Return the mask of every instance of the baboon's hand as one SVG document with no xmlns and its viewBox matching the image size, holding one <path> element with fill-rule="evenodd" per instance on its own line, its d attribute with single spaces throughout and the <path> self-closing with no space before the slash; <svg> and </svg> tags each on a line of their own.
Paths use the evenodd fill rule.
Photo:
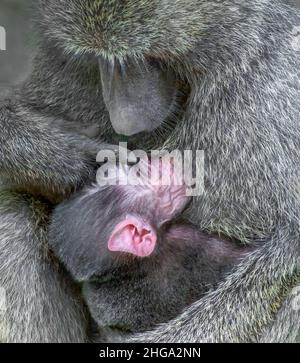
<svg viewBox="0 0 300 363">
<path fill-rule="evenodd" d="M 108 145 L 100 142 L 93 141 L 83 136 L 78 135 L 60 134 L 57 140 L 58 144 L 60 141 L 62 146 L 58 145 L 58 149 L 49 158 L 49 168 L 46 163 L 44 172 L 43 167 L 35 170 L 40 170 L 42 177 L 42 185 L 45 180 L 46 191 L 48 186 L 54 188 L 55 195 L 64 198 L 66 195 L 79 189 L 86 184 L 96 181 L 96 177 L 97 165 L 96 161 L 97 153 L 102 149 L 108 148 Z M 49 181 L 44 176 L 45 174 L 49 175 Z M 46 159 L 49 155 L 42 155 Z M 51 182 L 51 186 L 47 184 Z"/>
<path fill-rule="evenodd" d="M 86 183 L 95 180 L 96 170 L 97 166 L 96 161 L 97 152 L 103 147 L 108 147 L 87 138 L 87 137 L 57 129 L 47 125 L 27 121 L 17 118 L 15 114 L 4 109 L 0 110 L 0 125 L 1 129 L 0 138 L 0 162 L 1 178 L 10 186 L 22 191 L 40 195 L 45 197 L 54 202 L 59 201 L 64 198 L 70 193 L 78 189 Z"/>
<path fill-rule="evenodd" d="M 30 150 L 30 154 L 35 151 L 35 158 L 28 159 L 26 168 L 20 168 L 17 177 L 22 182 L 22 186 L 30 191 L 37 192 L 54 201 L 59 201 L 64 198 L 69 194 L 79 189 L 86 184 L 95 181 L 96 169 L 97 169 L 96 156 L 101 147 L 100 143 L 98 144 L 84 137 L 79 136 L 59 134 L 55 139 L 50 142 L 47 140 L 42 141 L 40 145 L 34 146 L 34 150 Z M 22 155 L 22 150 L 19 150 L 15 156 Z"/>
</svg>

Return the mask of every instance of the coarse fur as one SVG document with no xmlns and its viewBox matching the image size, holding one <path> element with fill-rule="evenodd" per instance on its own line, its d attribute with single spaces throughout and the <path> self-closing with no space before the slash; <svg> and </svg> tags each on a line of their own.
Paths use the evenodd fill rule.
<svg viewBox="0 0 300 363">
<path fill-rule="evenodd" d="M 300 148 L 299 107 L 300 92 L 299 77 L 300 61 L 295 29 L 300 25 L 297 12 L 275 0 L 188 0 L 156 1 L 130 0 L 123 2 L 111 0 L 41 0 L 40 29 L 42 40 L 32 76 L 16 96 L 1 106 L 0 167 L 7 190 L 2 193 L 0 241 L 4 245 L 0 250 L 0 284 L 13 299 L 7 315 L 5 341 L 81 340 L 81 333 L 71 338 L 67 333 L 74 322 L 72 305 L 58 316 L 56 310 L 44 309 L 45 301 L 60 299 L 53 291 L 45 291 L 43 287 L 48 278 L 31 279 L 33 261 L 27 268 L 12 246 L 18 241 L 18 254 L 25 257 L 33 248 L 37 255 L 43 239 L 35 238 L 45 229 L 36 222 L 49 214 L 36 208 L 36 203 L 27 198 L 27 207 L 39 216 L 27 223 L 22 196 L 12 205 L 14 218 L 10 218 L 10 201 L 15 199 L 12 189 L 43 196 L 52 201 L 59 201 L 88 180 L 93 173 L 92 150 L 97 142 L 115 142 L 121 138 L 113 131 L 101 94 L 101 83 L 95 54 L 123 62 L 129 59 L 143 60 L 149 56 L 172 70 L 179 78 L 188 83 L 190 91 L 183 113 L 174 128 L 167 125 L 156 131 L 128 139 L 131 144 L 140 148 L 159 146 L 174 149 L 203 149 L 205 153 L 205 194 L 195 199 L 185 216 L 202 230 L 223 234 L 257 247 L 217 289 L 200 300 L 173 321 L 139 337 L 138 341 L 169 342 L 245 342 L 267 337 L 268 341 L 286 341 L 295 336 L 300 324 L 299 311 L 293 309 L 289 294 L 294 286 L 299 285 L 300 223 L 299 152 Z M 85 127 L 99 124 L 99 132 L 93 144 L 87 138 L 79 137 L 76 127 Z M 51 262 L 38 258 L 41 267 L 51 269 Z M 61 117 L 67 126 L 57 127 L 51 123 Z M 10 284 L 11 276 L 18 276 L 20 283 Z M 33 329 L 31 321 L 40 322 L 41 329 Z M 39 292 L 33 302 L 28 300 L 33 291 Z M 20 288 L 24 281 L 28 284 L 26 291 Z M 66 331 L 63 339 L 58 332 Z M 83 310 L 79 303 L 77 314 Z M 20 322 L 16 333 L 15 322 Z"/>
</svg>

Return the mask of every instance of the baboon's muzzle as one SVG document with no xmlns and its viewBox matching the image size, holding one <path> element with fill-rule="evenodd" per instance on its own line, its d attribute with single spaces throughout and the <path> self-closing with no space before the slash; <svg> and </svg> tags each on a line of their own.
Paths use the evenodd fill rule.
<svg viewBox="0 0 300 363">
<path fill-rule="evenodd" d="M 103 95 L 106 106 L 109 112 L 112 125 L 116 133 L 129 136 L 145 131 L 149 132 L 159 127 L 171 112 L 176 93 L 176 83 L 174 74 L 170 71 L 164 71 L 157 65 L 147 61 L 143 62 L 127 62 L 123 64 L 117 61 L 110 61 L 100 58 L 99 64 L 102 82 Z"/>
</svg>

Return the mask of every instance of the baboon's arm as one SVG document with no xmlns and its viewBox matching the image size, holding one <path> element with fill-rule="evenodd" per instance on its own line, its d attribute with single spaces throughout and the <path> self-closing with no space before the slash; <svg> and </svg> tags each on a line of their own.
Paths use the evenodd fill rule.
<svg viewBox="0 0 300 363">
<path fill-rule="evenodd" d="M 279 233 L 275 234 L 272 240 L 261 248 L 248 255 L 244 260 L 219 288 L 209 294 L 186 310 L 182 315 L 170 322 L 159 327 L 154 331 L 139 335 L 135 339 L 142 342 L 248 342 L 262 333 L 263 329 L 272 322 L 286 296 L 286 292 L 300 280 L 297 270 L 299 266 L 299 241 L 291 241 L 291 234 L 287 234 L 287 230 L 283 226 Z M 283 253 L 283 246 L 286 247 Z"/>
<path fill-rule="evenodd" d="M 67 133 L 61 130 L 56 129 L 45 123 L 40 123 L 35 116 L 28 120 L 28 115 L 24 118 L 17 112 L 14 105 L 8 102 L 0 108 L 0 162 L 1 178 L 7 184 L 23 191 L 28 192 L 34 192 L 46 197 L 61 196 L 79 186 L 90 178 L 94 174 L 94 170 L 97 148 L 93 142 L 83 136 Z"/>
</svg>

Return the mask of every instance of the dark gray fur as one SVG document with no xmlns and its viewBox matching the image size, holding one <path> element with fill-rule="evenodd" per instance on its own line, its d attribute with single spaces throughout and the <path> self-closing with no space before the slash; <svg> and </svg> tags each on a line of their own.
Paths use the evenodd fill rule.
<svg viewBox="0 0 300 363">
<path fill-rule="evenodd" d="M 156 203 L 150 202 L 155 199 L 155 195 L 141 193 L 141 197 L 135 197 L 136 189 L 126 190 L 126 187 L 96 187 L 86 192 L 79 193 L 68 201 L 58 206 L 53 213 L 50 225 L 49 241 L 50 245 L 76 281 L 83 284 L 83 294 L 93 318 L 98 326 L 100 336 L 97 340 L 108 341 L 115 333 L 117 337 L 123 333 L 134 333 L 148 330 L 179 315 L 184 308 L 201 298 L 204 294 L 213 289 L 230 270 L 242 260 L 248 250 L 231 241 L 204 234 L 192 226 L 182 222 L 166 223 L 160 227 L 162 221 L 153 217 L 158 214 Z M 125 219 L 128 212 L 148 222 L 158 234 L 158 240 L 154 252 L 148 257 L 140 258 L 124 253 L 109 251 L 107 245 L 110 236 L 115 226 Z M 174 211 L 173 219 L 178 212 Z"/>
<path fill-rule="evenodd" d="M 299 285 L 300 225 L 299 215 L 300 207 L 299 166 L 300 132 L 299 40 L 295 27 L 300 25 L 297 12 L 275 0 L 209 0 L 126 2 L 108 1 L 78 0 L 41 0 L 40 31 L 42 40 L 32 76 L 16 96 L 2 105 L 0 112 L 0 170 L 6 189 L 1 195 L 0 220 L 0 283 L 7 291 L 8 309 L 6 315 L 4 341 L 83 340 L 84 324 L 77 320 L 79 329 L 75 337 L 69 335 L 70 326 L 74 326 L 74 312 L 80 315 L 82 307 L 75 309 L 73 296 L 66 294 L 65 311 L 58 315 L 56 309 L 45 309 L 49 301 L 63 302 L 55 293 L 44 288 L 49 276 L 40 274 L 38 279 L 32 279 L 34 264 L 19 258 L 35 251 L 38 266 L 44 271 L 51 268 L 51 262 L 43 259 L 39 249 L 47 222 L 39 224 L 49 214 L 36 208 L 36 201 L 14 192 L 21 190 L 58 202 L 93 176 L 92 150 L 94 146 L 87 138 L 79 137 L 78 129 L 99 124 L 98 140 L 112 143 L 121 139 L 112 129 L 102 97 L 98 63 L 93 54 L 119 59 L 144 59 L 150 57 L 173 71 L 176 76 L 189 84 L 190 92 L 182 115 L 177 115 L 177 123 L 163 125 L 160 130 L 128 139 L 132 145 L 140 147 L 163 146 L 173 148 L 206 150 L 205 194 L 195 200 L 185 216 L 202 230 L 221 233 L 257 247 L 217 289 L 204 297 L 172 322 L 137 338 L 143 341 L 238 342 L 257 340 L 264 335 L 269 340 L 286 341 L 299 330 L 299 310 L 294 310 L 288 296 L 294 286 Z M 64 120 L 65 128 L 52 125 L 58 117 Z M 32 321 L 39 321 L 39 330 L 32 325 Z M 33 213 L 33 218 L 28 218 L 28 213 Z"/>
</svg>

